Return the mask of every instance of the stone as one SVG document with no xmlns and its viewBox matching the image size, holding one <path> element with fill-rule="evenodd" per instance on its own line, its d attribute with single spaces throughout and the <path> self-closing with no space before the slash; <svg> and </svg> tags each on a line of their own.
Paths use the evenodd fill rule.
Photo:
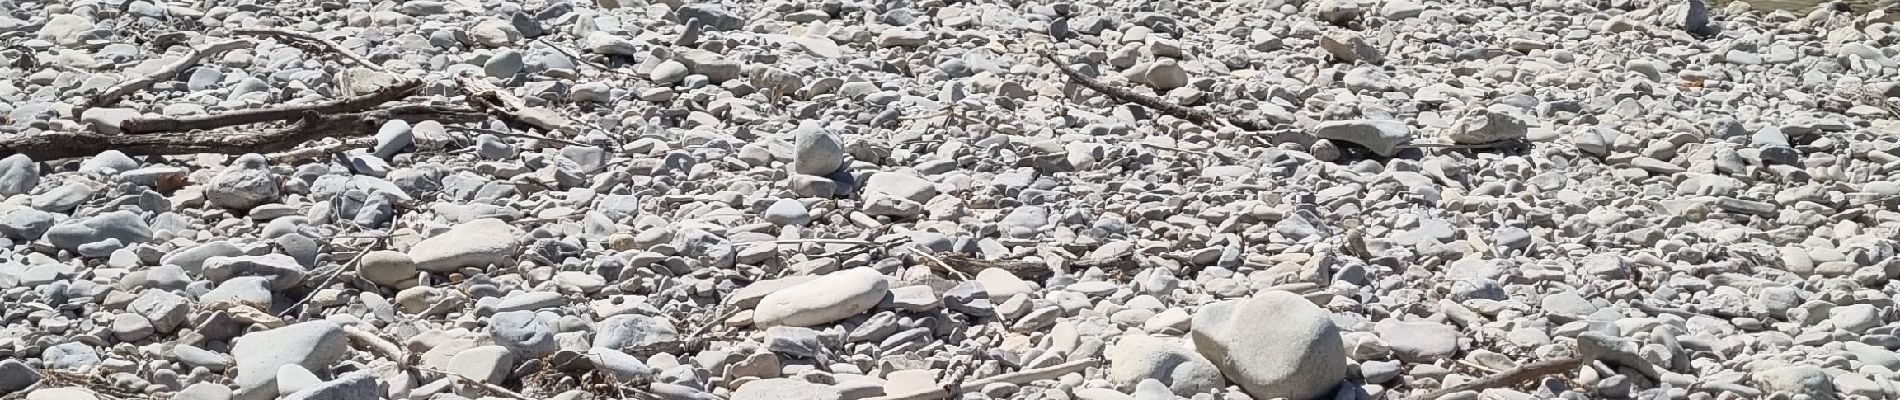
<svg viewBox="0 0 1900 400">
<path fill-rule="evenodd" d="M 817 122 L 808 121 L 794 130 L 793 173 L 823 176 L 839 169 L 844 163 L 844 146 L 836 135 L 824 129 Z"/>
<path fill-rule="evenodd" d="M 935 184 L 919 176 L 895 172 L 885 172 L 871 175 L 865 182 L 863 187 L 866 193 L 881 193 L 919 203 L 926 203 L 938 194 Z"/>
<path fill-rule="evenodd" d="M 1750 376 L 1756 387 L 1766 393 L 1782 393 L 1816 399 L 1833 399 L 1835 391 L 1831 377 L 1823 369 L 1808 365 L 1792 365 L 1763 370 L 1755 372 Z"/>
<path fill-rule="evenodd" d="M 1349 31 L 1339 31 L 1322 36 L 1319 41 L 1320 47 L 1336 59 L 1349 64 L 1363 62 L 1376 65 L 1384 62 L 1384 56 L 1382 51 L 1368 43 L 1357 33 Z"/>
<path fill-rule="evenodd" d="M 1158 90 L 1165 91 L 1187 86 L 1189 82 L 1189 77 L 1185 69 L 1181 67 L 1176 60 L 1163 58 L 1150 65 L 1144 74 L 1144 79 L 1147 84 Z"/>
<path fill-rule="evenodd" d="M 100 364 L 102 360 L 97 351 L 87 344 L 76 342 L 65 342 L 47 347 L 40 354 L 42 366 L 47 369 L 73 371 L 83 371 Z"/>
<path fill-rule="evenodd" d="M 889 293 L 889 284 L 883 275 L 872 269 L 860 267 L 831 273 L 809 281 L 771 293 L 762 298 L 753 315 L 754 324 L 762 326 L 788 326 L 803 327 L 825 324 L 858 315 L 877 305 Z"/>
<path fill-rule="evenodd" d="M 205 200 L 212 205 L 240 211 L 247 211 L 259 205 L 277 201 L 280 195 L 280 184 L 276 175 L 267 168 L 267 158 L 254 152 L 239 157 L 210 183 L 205 188 Z"/>
<path fill-rule="evenodd" d="M 41 373 L 20 360 L 12 358 L 0 361 L 0 395 L 10 394 L 28 388 L 42 379 Z"/>
<path fill-rule="evenodd" d="M 482 218 L 460 224 L 441 234 L 422 240 L 409 249 L 408 254 L 419 270 L 434 272 L 452 272 L 465 267 L 479 268 L 502 263 L 515 256 L 520 245 L 519 238 L 522 234 L 517 228 L 500 219 Z"/>
<path fill-rule="evenodd" d="M 0 160 L 0 197 L 26 194 L 33 190 L 40 182 L 40 168 L 36 162 L 24 154 L 15 154 Z"/>
<path fill-rule="evenodd" d="M 288 289 L 302 283 L 306 270 L 291 256 L 280 254 L 269 254 L 258 256 L 213 257 L 203 262 L 203 276 L 216 284 L 238 277 L 260 277 L 268 279 L 268 286 L 274 290 Z"/>
<path fill-rule="evenodd" d="M 714 31 L 729 31 L 742 29 L 745 22 L 742 17 L 717 4 L 705 3 L 694 3 L 683 5 L 673 12 L 675 21 L 683 25 L 693 23 L 700 24 L 703 28 Z"/>
<path fill-rule="evenodd" d="M 653 375 L 652 369 L 638 358 L 616 350 L 608 348 L 595 347 L 588 350 L 587 355 L 588 360 L 595 369 L 607 372 L 614 379 L 619 382 L 627 383 L 644 381 Z"/>
<path fill-rule="evenodd" d="M 812 221 L 812 216 L 803 203 L 792 199 L 780 199 L 773 202 L 763 213 L 763 218 L 768 222 L 781 226 L 796 226 L 808 224 Z"/>
<path fill-rule="evenodd" d="M 617 315 L 601 321 L 598 325 L 591 347 L 605 348 L 619 350 L 672 341 L 678 339 L 678 333 L 673 324 L 663 319 L 644 315 Z"/>
<path fill-rule="evenodd" d="M 343 374 L 335 379 L 309 386 L 283 396 L 282 400 L 376 400 L 382 397 L 379 391 L 379 386 L 376 378 L 370 371 L 356 371 Z"/>
<path fill-rule="evenodd" d="M 287 365 L 295 365 L 308 370 L 326 370 L 333 364 L 344 359 L 349 350 L 347 340 L 341 326 L 326 320 L 317 320 L 246 334 L 235 339 L 230 352 L 235 358 L 237 373 L 235 380 L 240 398 L 256 398 L 252 393 L 278 394 L 277 372 L 280 367 Z"/>
<path fill-rule="evenodd" d="M 1313 128 L 1314 135 L 1319 138 L 1351 143 L 1364 147 L 1381 156 L 1389 157 L 1397 154 L 1403 145 L 1409 144 L 1412 139 L 1411 129 L 1404 121 L 1384 120 L 1343 120 L 1322 122 Z"/>
<path fill-rule="evenodd" d="M 1142 334 L 1122 335 L 1105 354 L 1109 363 L 1107 376 L 1108 380 L 1122 390 L 1133 390 L 1140 383 L 1146 380 L 1156 380 L 1168 386 L 1173 394 L 1186 397 L 1224 387 L 1225 382 L 1219 369 L 1204 357 L 1173 339 L 1154 337 Z"/>
<path fill-rule="evenodd" d="M 495 343 L 508 349 L 521 359 L 538 359 L 555 353 L 560 348 L 555 338 L 557 332 L 549 319 L 542 318 L 534 311 L 521 310 L 497 313 L 489 317 L 489 326 Z"/>
<path fill-rule="evenodd" d="M 56 214 L 32 208 L 18 208 L 0 215 L 0 237 L 22 241 L 32 241 L 40 238 L 56 224 L 57 218 Z"/>
<path fill-rule="evenodd" d="M 1194 317 L 1190 334 L 1198 351 L 1224 373 L 1226 377 L 1257 398 L 1291 398 L 1304 399 L 1328 397 L 1347 375 L 1346 356 L 1339 330 L 1333 323 L 1328 312 L 1300 296 L 1285 291 L 1265 291 L 1247 299 L 1223 301 L 1202 306 Z M 1269 325 L 1259 321 L 1275 321 Z"/>
<path fill-rule="evenodd" d="M 1376 324 L 1374 330 L 1399 360 L 1411 363 L 1430 363 L 1449 358 L 1458 351 L 1458 333 L 1456 329 L 1441 323 L 1420 321 L 1399 321 L 1388 319 Z"/>
<path fill-rule="evenodd" d="M 1029 294 L 1035 292 L 1035 286 L 1031 283 L 1018 277 L 1006 270 L 998 268 L 987 268 L 978 273 L 974 280 L 991 296 L 992 301 L 1003 301 L 1015 296 Z"/>
<path fill-rule="evenodd" d="M 1458 119 L 1455 125 L 1448 129 L 1447 137 L 1455 143 L 1464 144 L 1480 144 L 1522 139 L 1527 136 L 1529 127 L 1524 118 L 1510 106 L 1496 105 L 1483 109 L 1473 109 Z"/>
<path fill-rule="evenodd" d="M 508 378 L 516 359 L 513 352 L 502 346 L 481 346 L 459 351 L 451 360 L 447 367 L 448 371 L 457 373 L 485 383 L 500 383 Z"/>
<path fill-rule="evenodd" d="M 483 69 L 487 76 L 507 80 L 522 72 L 525 67 L 525 59 L 521 52 L 513 50 L 503 50 L 492 55 L 484 62 Z"/>
<path fill-rule="evenodd" d="M 375 157 L 382 159 L 389 159 L 415 144 L 415 130 L 408 122 L 401 120 L 391 120 L 381 126 L 375 136 L 376 143 L 372 153 Z"/>
<path fill-rule="evenodd" d="M 93 392 L 86 389 L 75 387 L 56 387 L 54 388 L 45 388 L 37 389 L 27 394 L 24 398 L 27 400 L 97 400 L 98 396 Z"/>
<path fill-rule="evenodd" d="M 799 380 L 779 378 L 755 380 L 744 384 L 732 393 L 730 400 L 843 400 L 842 394 L 837 390 L 825 385 L 821 385 Z"/>
<path fill-rule="evenodd" d="M 55 247 L 75 251 L 82 245 L 109 240 L 114 240 L 127 245 L 144 243 L 152 239 L 153 232 L 150 226 L 140 215 L 130 211 L 121 210 L 103 213 L 90 218 L 65 220 L 49 228 L 43 237 Z"/>
<path fill-rule="evenodd" d="M 397 289 L 405 289 L 415 285 L 418 277 L 418 269 L 414 260 L 407 254 L 399 252 L 386 250 L 377 250 L 364 254 L 357 265 L 357 275 L 376 284 Z"/>
</svg>

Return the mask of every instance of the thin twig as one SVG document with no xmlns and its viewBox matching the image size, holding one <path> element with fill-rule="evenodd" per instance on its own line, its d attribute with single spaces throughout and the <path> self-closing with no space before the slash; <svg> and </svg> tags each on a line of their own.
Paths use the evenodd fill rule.
<svg viewBox="0 0 1900 400">
<path fill-rule="evenodd" d="M 361 66 L 380 72 L 388 72 L 385 68 L 345 48 L 334 41 L 305 33 L 279 29 L 261 28 L 233 30 L 233 34 L 269 37 L 303 42 L 324 47 L 330 52 Z"/>
<path fill-rule="evenodd" d="M 503 397 L 521 400 L 533 400 L 530 398 L 522 395 L 507 388 L 485 382 L 462 374 L 423 366 L 412 366 L 410 367 L 418 370 L 442 374 L 486 391 Z"/>
<path fill-rule="evenodd" d="M 1563 374 L 1582 366 L 1586 359 L 1579 357 L 1566 357 L 1555 359 L 1545 360 L 1510 369 L 1457 385 L 1440 389 L 1420 396 L 1413 397 L 1407 400 L 1435 400 L 1448 395 L 1468 391 L 1479 391 L 1484 389 L 1510 387 L 1547 375 Z"/>
<path fill-rule="evenodd" d="M 193 131 L 271 121 L 288 121 L 303 118 L 312 113 L 323 115 L 346 113 L 364 110 L 389 102 L 404 99 L 424 86 L 420 80 L 404 79 L 395 85 L 381 88 L 377 91 L 358 96 L 309 104 L 244 110 L 212 115 L 183 117 L 162 117 L 134 119 L 123 122 L 121 130 L 127 134 Z"/>
<path fill-rule="evenodd" d="M 1270 125 L 1256 121 L 1244 119 L 1229 119 L 1218 116 L 1209 111 L 1192 108 L 1169 102 L 1153 96 L 1136 93 L 1124 88 L 1112 87 L 1092 78 L 1083 75 L 1069 66 L 1066 62 L 1058 58 L 1053 52 L 1043 51 L 1040 56 L 1054 64 L 1061 73 L 1077 83 L 1092 90 L 1126 103 L 1132 103 L 1153 109 L 1165 114 L 1186 120 L 1215 130 L 1222 125 L 1231 125 L 1247 131 L 1266 131 L 1272 129 Z"/>
<path fill-rule="evenodd" d="M 209 43 L 187 51 L 181 58 L 151 74 L 119 83 L 74 107 L 72 115 L 81 115 L 88 109 L 115 104 L 124 95 L 147 88 L 158 82 L 174 79 L 188 67 L 196 65 L 206 58 L 237 49 L 252 48 L 257 44 L 246 40 L 233 40 L 214 43 Z"/>
</svg>

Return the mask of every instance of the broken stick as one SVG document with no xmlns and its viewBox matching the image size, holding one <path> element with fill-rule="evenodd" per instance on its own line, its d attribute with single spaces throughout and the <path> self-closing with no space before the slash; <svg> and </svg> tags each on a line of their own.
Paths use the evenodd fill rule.
<svg viewBox="0 0 1900 400">
<path fill-rule="evenodd" d="M 348 98 L 301 105 L 243 110 L 220 114 L 199 116 L 142 118 L 127 120 L 122 124 L 121 131 L 128 134 L 163 132 L 180 132 L 209 129 L 271 121 L 288 121 L 303 118 L 308 114 L 330 115 L 365 110 L 388 102 L 404 99 L 423 86 L 422 81 L 405 79 L 394 86 L 382 88 L 375 92 Z"/>
<path fill-rule="evenodd" d="M 298 42 L 322 47 L 330 53 L 333 53 L 355 64 L 381 72 L 389 72 L 381 66 L 367 59 L 331 40 L 300 32 L 278 29 L 258 28 L 254 29 L 238 29 L 233 31 L 233 34 L 270 37 L 285 40 Z"/>
<path fill-rule="evenodd" d="M 1581 357 L 1567 357 L 1555 359 L 1544 360 L 1503 371 L 1461 384 L 1444 388 L 1418 396 L 1412 397 L 1407 400 L 1435 400 L 1453 394 L 1468 391 L 1480 391 L 1485 389 L 1511 387 L 1543 376 L 1561 374 L 1574 370 L 1583 364 L 1588 359 Z"/>
<path fill-rule="evenodd" d="M 373 111 L 339 114 L 323 114 L 313 111 L 302 112 L 300 123 L 290 128 L 262 133 L 242 132 L 222 133 L 197 131 L 120 135 L 72 132 L 47 132 L 34 135 L 0 138 L 0 156 L 23 154 L 38 160 L 47 160 L 94 155 L 107 150 L 117 150 L 129 155 L 169 155 L 205 153 L 238 154 L 287 151 L 314 140 L 333 137 L 357 137 L 373 135 L 384 122 L 398 119 L 413 123 L 425 120 L 437 120 L 446 123 L 462 123 L 485 120 L 487 115 L 467 109 L 433 106 L 402 106 Z"/>
<path fill-rule="evenodd" d="M 582 128 L 555 111 L 541 107 L 530 107 L 523 100 L 480 78 L 464 74 L 454 77 L 470 103 L 477 108 L 493 112 L 507 122 L 523 124 L 551 132 L 558 132 L 570 136 L 576 136 L 583 132 Z"/>
<path fill-rule="evenodd" d="M 106 106 L 114 104 L 124 95 L 147 88 L 158 82 L 173 79 L 183 72 L 188 67 L 199 64 L 203 59 L 234 50 L 254 47 L 256 43 L 244 40 L 233 40 L 206 44 L 188 51 L 180 58 L 151 74 L 134 79 L 124 81 L 107 89 L 95 96 L 74 107 L 72 115 L 81 115 L 90 108 Z"/>
<path fill-rule="evenodd" d="M 1169 102 L 1156 97 L 1137 93 L 1124 88 L 1110 86 L 1100 81 L 1083 75 L 1071 67 L 1052 52 L 1044 51 L 1041 56 L 1056 66 L 1060 72 L 1079 84 L 1092 90 L 1126 103 L 1132 103 L 1156 110 L 1164 114 L 1183 119 L 1215 130 L 1224 124 L 1233 126 L 1248 131 L 1267 131 L 1275 129 L 1268 124 L 1246 119 L 1229 119 L 1218 116 L 1209 111 L 1192 108 Z"/>
</svg>

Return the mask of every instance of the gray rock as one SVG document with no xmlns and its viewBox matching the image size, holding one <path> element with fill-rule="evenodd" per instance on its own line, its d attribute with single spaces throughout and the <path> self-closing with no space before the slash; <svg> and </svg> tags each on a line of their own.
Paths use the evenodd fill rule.
<svg viewBox="0 0 1900 400">
<path fill-rule="evenodd" d="M 1809 365 L 1792 365 L 1757 371 L 1750 376 L 1757 388 L 1766 393 L 1783 393 L 1817 399 L 1834 399 L 1835 389 L 1833 385 L 1833 379 L 1821 368 Z"/>
<path fill-rule="evenodd" d="M 1413 363 L 1430 363 L 1449 358 L 1458 351 L 1458 333 L 1456 329 L 1440 323 L 1421 321 L 1399 321 L 1387 319 L 1375 325 L 1375 331 L 1397 357 L 1402 361 Z"/>
<path fill-rule="evenodd" d="M 675 21 L 683 25 L 696 20 L 703 28 L 715 31 L 729 31 L 742 29 L 745 22 L 743 18 L 720 5 L 708 3 L 685 4 L 675 11 Z"/>
<path fill-rule="evenodd" d="M 1391 156 L 1396 154 L 1403 145 L 1410 143 L 1412 139 L 1411 128 L 1402 121 L 1386 120 L 1345 120 L 1324 122 L 1315 126 L 1313 132 L 1317 138 L 1348 142 L 1362 146 L 1381 156 Z"/>
<path fill-rule="evenodd" d="M 407 252 L 419 270 L 435 272 L 452 272 L 465 267 L 484 267 L 494 264 L 501 264 L 516 254 L 522 233 L 512 225 L 499 219 L 483 218 L 460 224 L 439 235 L 422 240 Z"/>
<path fill-rule="evenodd" d="M 647 381 L 653 374 L 652 368 L 638 358 L 610 348 L 595 347 L 587 351 L 587 356 L 589 361 L 596 369 L 607 372 L 616 381 L 624 383 Z"/>
<path fill-rule="evenodd" d="M 919 176 L 896 172 L 885 172 L 871 175 L 864 185 L 864 192 L 869 193 L 882 193 L 919 203 L 925 203 L 938 194 L 935 184 Z"/>
<path fill-rule="evenodd" d="M 782 226 L 791 226 L 804 225 L 811 222 L 812 217 L 803 203 L 792 199 L 780 199 L 773 202 L 763 213 L 763 218 L 768 222 Z M 3 217 L 0 217 L 0 224 L 4 224 Z"/>
<path fill-rule="evenodd" d="M 1479 144 L 1522 139 L 1527 136 L 1529 127 L 1523 116 L 1512 107 L 1505 105 L 1495 105 L 1484 109 L 1473 109 L 1457 120 L 1456 124 L 1448 129 L 1447 137 L 1455 143 L 1464 144 Z"/>
<path fill-rule="evenodd" d="M 794 131 L 793 171 L 799 174 L 824 176 L 839 169 L 844 164 L 844 146 L 837 137 L 814 121 L 807 121 Z"/>
<path fill-rule="evenodd" d="M 148 223 L 139 215 L 130 211 L 111 211 L 90 218 L 80 219 L 69 219 L 61 222 L 46 231 L 43 237 L 56 247 L 76 251 L 82 245 L 109 240 L 114 240 L 127 245 L 144 243 L 152 239 L 152 230 Z"/>
<path fill-rule="evenodd" d="M 415 132 L 411 125 L 404 120 L 389 120 L 381 126 L 375 136 L 376 143 L 372 153 L 376 158 L 389 159 L 415 144 Z"/>
<path fill-rule="evenodd" d="M 599 322 L 591 347 L 605 348 L 619 350 L 675 340 L 679 334 L 671 323 L 663 319 L 642 315 L 617 315 Z"/>
<path fill-rule="evenodd" d="M 42 377 L 39 372 L 18 359 L 0 360 L 0 395 L 10 394 L 25 389 L 40 381 Z"/>
<path fill-rule="evenodd" d="M 1357 33 L 1350 31 L 1339 31 L 1322 36 L 1319 41 L 1320 47 L 1335 58 L 1346 63 L 1354 63 L 1363 62 L 1376 65 L 1384 62 L 1383 52 L 1367 42 Z"/>
<path fill-rule="evenodd" d="M 559 347 L 555 339 L 556 331 L 549 318 L 542 318 L 536 311 L 523 311 L 500 312 L 490 317 L 489 324 L 495 343 L 507 348 L 521 359 L 536 359 L 553 354 Z"/>
<path fill-rule="evenodd" d="M 205 200 L 212 205 L 242 211 L 247 211 L 259 205 L 278 201 L 280 194 L 280 184 L 277 176 L 267 168 L 267 158 L 258 154 L 252 153 L 241 156 L 237 159 L 205 188 Z"/>
<path fill-rule="evenodd" d="M 23 154 L 16 154 L 0 160 L 0 197 L 26 194 L 33 190 L 40 182 L 40 174 L 39 165 L 30 158 Z"/>
<path fill-rule="evenodd" d="M 37 240 L 56 224 L 56 214 L 51 213 L 31 208 L 17 208 L 0 216 L 0 236 L 11 239 L 22 241 L 28 241 Z"/>
<path fill-rule="evenodd" d="M 858 315 L 877 305 L 889 291 L 889 284 L 881 273 L 869 268 L 855 268 L 834 273 L 774 292 L 765 296 L 755 310 L 754 323 L 761 326 L 811 326 L 825 324 Z"/>
<path fill-rule="evenodd" d="M 335 379 L 306 387 L 282 397 L 283 400 L 376 400 L 382 397 L 379 391 L 379 386 L 374 375 L 367 371 L 356 371 L 341 375 Z"/>
<path fill-rule="evenodd" d="M 487 76 L 506 80 L 512 78 L 524 70 L 525 64 L 524 56 L 519 51 L 511 50 L 503 50 L 491 55 L 483 65 L 483 69 Z"/>
<path fill-rule="evenodd" d="M 150 289 L 142 292 L 127 306 L 127 310 L 148 319 L 158 332 L 171 332 L 181 326 L 186 320 L 190 307 L 189 299 L 166 290 Z"/>
<path fill-rule="evenodd" d="M 100 364 L 102 360 L 97 351 L 87 344 L 76 342 L 65 342 L 47 347 L 40 355 L 41 362 L 44 368 L 56 370 L 75 371 L 83 371 Z"/>
<path fill-rule="evenodd" d="M 451 360 L 447 367 L 448 371 L 457 373 L 485 383 L 500 383 L 508 378 L 516 358 L 510 350 L 501 346 L 481 346 L 459 351 Z"/>
<path fill-rule="evenodd" d="M 383 250 L 378 250 L 365 254 L 361 259 L 357 267 L 357 275 L 376 284 L 397 289 L 404 289 L 414 286 L 418 277 L 418 270 L 415 262 L 409 255 L 399 252 Z"/>
<path fill-rule="evenodd" d="M 254 398 L 261 393 L 273 397 L 278 393 L 277 372 L 281 366 L 294 365 L 310 370 L 324 370 L 345 357 L 349 350 L 346 337 L 340 325 L 324 320 L 293 324 L 278 328 L 246 334 L 234 340 L 231 352 L 235 357 L 237 375 L 235 380 L 240 398 Z"/>
<path fill-rule="evenodd" d="M 1106 354 L 1109 363 L 1107 379 L 1122 390 L 1134 390 L 1139 383 L 1148 380 L 1157 380 L 1166 385 L 1174 395 L 1189 396 L 1226 386 L 1220 370 L 1208 360 L 1175 339 L 1160 338 L 1141 334 L 1122 335 Z"/>
<path fill-rule="evenodd" d="M 842 400 L 843 396 L 839 391 L 829 386 L 811 383 L 800 380 L 777 378 L 756 380 L 744 384 L 732 393 L 731 400 Z"/>
<path fill-rule="evenodd" d="M 1257 398 L 1293 398 L 1304 399 L 1328 396 L 1347 375 L 1346 354 L 1338 329 L 1331 320 L 1328 312 L 1300 296 L 1285 291 L 1266 291 L 1244 300 L 1229 300 L 1203 306 L 1194 317 L 1190 334 L 1197 350 L 1223 372 L 1227 378 Z M 1259 321 L 1275 321 L 1263 325 Z"/>
<path fill-rule="evenodd" d="M 238 277 L 260 277 L 268 279 L 269 285 L 274 290 L 288 289 L 302 282 L 306 272 L 302 265 L 290 256 L 281 254 L 269 254 L 260 256 L 214 257 L 206 260 L 203 265 L 203 276 L 216 284 Z"/>
</svg>

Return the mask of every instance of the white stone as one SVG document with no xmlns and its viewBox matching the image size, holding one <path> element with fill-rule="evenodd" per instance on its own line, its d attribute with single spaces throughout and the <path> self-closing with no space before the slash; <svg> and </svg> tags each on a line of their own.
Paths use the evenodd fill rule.
<svg viewBox="0 0 1900 400">
<path fill-rule="evenodd" d="M 754 323 L 761 326 L 811 326 L 824 324 L 858 315 L 877 305 L 889 291 L 889 284 L 883 275 L 870 268 L 861 267 L 827 274 L 822 277 L 768 294 L 761 300 L 754 313 Z"/>
</svg>

